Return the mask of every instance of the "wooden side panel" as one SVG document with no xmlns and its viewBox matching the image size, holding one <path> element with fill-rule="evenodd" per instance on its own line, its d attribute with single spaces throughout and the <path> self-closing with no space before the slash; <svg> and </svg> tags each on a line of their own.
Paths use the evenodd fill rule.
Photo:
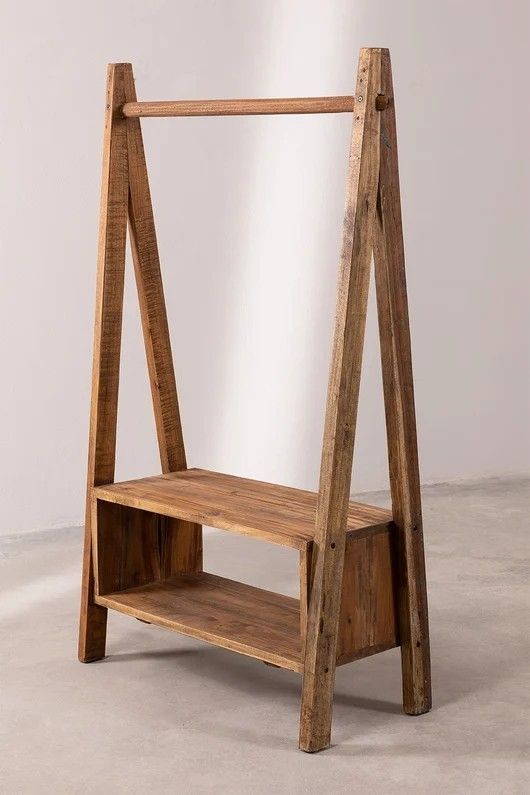
<svg viewBox="0 0 530 795">
<path fill-rule="evenodd" d="M 300 728 L 300 748 L 313 753 L 330 745 L 332 703 L 335 672 L 336 648 L 345 547 L 345 539 L 367 302 L 379 168 L 379 112 L 376 108 L 376 99 L 381 87 L 381 49 L 362 49 L 360 57 L 349 167 L 340 268 L 337 309 L 327 402 L 315 531 L 313 577 L 305 651 Z"/>
<path fill-rule="evenodd" d="M 94 589 L 90 497 L 92 487 L 113 482 L 114 478 L 117 412 L 126 237 L 128 188 L 126 123 L 122 116 L 120 109 L 125 99 L 124 77 L 126 64 L 113 64 L 108 67 L 104 140 L 97 278 L 89 447 L 87 477 L 87 500 L 79 640 L 79 659 L 85 663 L 99 659 L 105 655 L 106 624 L 107 610 L 94 603 Z"/>
<path fill-rule="evenodd" d="M 343 664 L 397 645 L 396 618 L 394 604 L 394 593 L 391 530 L 387 527 L 380 529 L 375 528 L 365 532 L 347 534 L 337 648 L 337 664 Z"/>
<path fill-rule="evenodd" d="M 390 58 L 385 49 L 382 62 L 382 91 L 391 101 L 381 113 L 380 178 L 374 247 L 375 270 L 388 444 L 390 479 L 399 564 L 397 582 L 402 660 L 404 711 L 410 714 L 420 714 L 429 710 L 431 705 L 430 653 L 420 488 L 409 322 L 399 184 L 396 124 Z"/>
<path fill-rule="evenodd" d="M 184 532 L 188 529 L 193 530 L 195 526 L 187 522 L 174 522 L 166 517 L 155 513 L 101 500 L 95 498 L 93 502 L 92 515 L 93 541 L 95 557 L 96 581 L 96 594 L 102 595 L 152 583 L 171 577 L 178 573 L 189 573 L 189 562 L 170 557 L 177 547 L 169 535 L 175 532 Z M 182 565 L 182 572 L 177 571 Z M 177 525 L 176 531 L 172 524 Z"/>
<path fill-rule="evenodd" d="M 160 518 L 155 514 L 98 500 L 94 500 L 94 509 L 96 514 L 93 521 L 96 556 L 96 595 L 102 595 L 158 581 L 161 573 L 160 560 L 159 533 Z"/>
<path fill-rule="evenodd" d="M 179 574 L 198 572 L 202 570 L 202 526 L 192 522 L 164 516 L 160 516 L 160 540 L 162 577 L 166 578 Z"/>
<path fill-rule="evenodd" d="M 131 244 L 151 390 L 162 469 L 164 473 L 179 471 L 187 468 L 162 279 L 145 155 L 139 119 L 131 118 L 126 122 L 129 166 L 129 220 Z M 163 537 L 165 567 L 168 575 L 186 571 L 193 572 L 202 570 L 202 526 L 169 518 L 165 523 Z M 129 64 L 125 73 L 125 93 L 127 102 L 136 102 L 136 94 L 132 68 Z"/>
</svg>

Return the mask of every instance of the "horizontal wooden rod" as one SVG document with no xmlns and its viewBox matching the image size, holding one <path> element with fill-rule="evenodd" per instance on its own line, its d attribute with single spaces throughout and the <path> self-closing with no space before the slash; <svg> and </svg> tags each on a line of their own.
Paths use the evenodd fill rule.
<svg viewBox="0 0 530 795">
<path fill-rule="evenodd" d="M 145 117 L 204 116 L 246 115 L 295 114 L 330 113 L 344 113 L 353 111 L 355 99 L 352 95 L 327 97 L 285 98 L 261 99 L 240 99 L 143 102 L 130 102 L 123 105 L 123 115 L 130 118 Z"/>
</svg>

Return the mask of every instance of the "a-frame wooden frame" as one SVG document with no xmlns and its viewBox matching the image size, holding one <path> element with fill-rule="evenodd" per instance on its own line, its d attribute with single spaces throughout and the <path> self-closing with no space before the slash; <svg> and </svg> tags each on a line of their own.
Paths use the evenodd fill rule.
<svg viewBox="0 0 530 795">
<path fill-rule="evenodd" d="M 400 640 L 402 649 L 404 710 L 409 714 L 420 714 L 430 709 L 430 662 L 417 445 L 398 174 L 397 141 L 389 50 L 362 50 L 358 74 L 339 279 L 338 300 L 325 425 L 315 535 L 313 577 L 305 657 L 300 734 L 300 747 L 308 751 L 320 750 L 330 744 L 332 698 L 335 669 L 335 651 L 344 555 L 344 531 L 350 487 L 371 259 L 374 252 L 393 514 L 399 559 L 397 583 Z"/>
<path fill-rule="evenodd" d="M 108 607 L 302 673 L 300 749 L 319 751 L 330 745 L 335 666 L 397 645 L 401 646 L 404 711 L 415 716 L 431 709 L 430 660 L 419 475 L 399 187 L 395 114 L 389 52 L 383 48 L 361 50 L 355 97 L 179 102 L 137 102 L 131 64 L 109 65 L 105 127 L 88 470 L 86 526 L 79 648 L 79 658 L 85 663 L 104 657 Z M 145 116 L 219 115 L 317 112 L 354 112 L 340 266 L 337 308 L 318 495 L 187 468 L 149 186 L 139 118 Z M 127 220 L 129 228 L 163 475 L 114 485 L 118 388 Z M 367 303 L 372 254 L 374 258 L 392 502 L 392 513 L 349 502 L 349 497 Z M 202 521 L 256 536 L 300 550 L 301 603 L 202 573 Z M 262 620 L 259 610 L 271 615 L 270 644 L 262 627 L 260 640 L 249 638 L 248 620 L 241 637 L 211 630 L 207 616 L 193 624 L 182 607 L 186 599 L 199 598 L 202 587 L 217 591 L 226 611 L 243 610 L 247 602 L 256 599 L 255 622 Z M 361 580 L 367 587 L 356 599 L 369 601 L 373 622 L 355 639 L 348 628 L 358 606 L 349 604 L 350 587 L 358 587 Z M 285 523 L 269 527 L 261 497 L 285 507 Z M 246 517 L 237 499 L 244 492 L 247 513 L 250 495 L 265 514 Z M 147 602 L 155 592 L 166 601 L 160 616 Z M 215 510 L 210 511 L 208 488 L 215 492 Z M 186 499 L 193 488 L 194 504 Z"/>
</svg>

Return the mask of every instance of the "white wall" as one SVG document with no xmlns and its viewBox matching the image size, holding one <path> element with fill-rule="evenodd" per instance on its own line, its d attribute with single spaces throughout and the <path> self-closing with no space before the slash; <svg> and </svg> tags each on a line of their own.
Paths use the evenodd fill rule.
<svg viewBox="0 0 530 795">
<path fill-rule="evenodd" d="M 528 135 L 526 0 L 496 1 L 368 0 L 176 1 L 2 2 L 1 93 L 1 387 L 0 531 L 82 523 L 105 69 L 108 61 L 133 61 L 140 99 L 347 94 L 353 89 L 358 48 L 364 45 L 391 47 L 395 79 L 422 473 L 424 481 L 522 472 L 528 469 L 527 289 L 528 285 Z M 350 121 L 347 116 L 146 120 L 144 126 L 189 463 L 313 489 L 317 482 Z M 135 296 L 128 282 L 119 436 L 119 479 L 159 471 Z M 378 351 L 372 301 L 360 408 L 353 490 L 384 487 L 387 481 Z"/>
</svg>

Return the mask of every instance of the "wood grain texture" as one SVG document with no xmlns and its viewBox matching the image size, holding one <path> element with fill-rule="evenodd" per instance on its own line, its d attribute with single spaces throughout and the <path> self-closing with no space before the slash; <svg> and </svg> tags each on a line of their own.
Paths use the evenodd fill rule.
<svg viewBox="0 0 530 795">
<path fill-rule="evenodd" d="M 140 121 L 132 118 L 126 123 L 129 167 L 129 219 L 131 243 L 150 382 L 163 473 L 186 469 L 186 462 L 169 331 L 153 212 Z M 125 92 L 128 99 L 136 97 L 132 68 L 128 65 L 125 75 Z"/>
<path fill-rule="evenodd" d="M 107 611 L 94 603 L 90 492 L 93 486 L 111 482 L 114 478 L 117 410 L 120 356 L 128 192 L 126 124 L 119 110 L 125 99 L 124 82 L 125 64 L 116 64 L 108 66 L 100 215 L 92 380 L 92 390 L 87 478 L 87 499 L 79 639 L 79 659 L 84 663 L 104 657 Z"/>
<path fill-rule="evenodd" d="M 301 601 L 208 574 L 164 578 L 158 542 L 159 516 L 113 503 L 93 500 L 97 516 L 93 520 L 96 567 L 96 602 L 151 623 L 169 628 L 301 673 L 307 604 L 306 599 L 311 546 L 301 553 Z M 337 650 L 337 666 L 396 646 L 396 642 L 389 557 L 389 527 L 382 526 L 352 533 L 348 537 Z"/>
<path fill-rule="evenodd" d="M 363 534 L 348 534 L 346 543 L 336 656 L 338 665 L 366 656 L 371 652 L 396 647 L 398 640 L 394 599 L 394 578 L 392 548 L 393 527 L 381 526 Z"/>
<path fill-rule="evenodd" d="M 163 580 L 178 574 L 190 573 L 190 563 L 183 560 L 181 552 L 172 535 L 176 531 L 185 532 L 190 523 L 173 520 L 159 514 L 97 499 L 94 495 L 92 510 L 92 537 L 94 553 L 95 593 L 99 595 Z"/>
<path fill-rule="evenodd" d="M 312 557 L 313 543 L 300 550 L 299 567 L 300 593 L 300 605 L 301 639 L 302 655 L 305 651 L 305 645 L 307 634 L 307 628 L 309 612 L 309 608 L 312 580 Z"/>
<path fill-rule="evenodd" d="M 155 582 L 161 579 L 161 562 L 159 532 L 160 517 L 154 514 L 94 499 L 92 524 L 95 561 L 96 596 Z"/>
<path fill-rule="evenodd" d="M 143 620 L 294 671 L 301 670 L 299 601 L 295 599 L 229 580 L 209 573 L 202 572 L 194 575 L 184 575 L 130 590 L 97 597 L 98 603 Z"/>
<path fill-rule="evenodd" d="M 419 476 L 392 80 L 388 50 L 362 49 L 354 97 L 137 103 L 131 65 L 111 64 L 108 74 L 97 287 L 79 658 L 86 662 L 104 657 L 107 607 L 137 618 L 303 674 L 299 748 L 313 753 L 330 745 L 335 666 L 401 645 L 404 711 L 414 715 L 427 711 L 431 706 L 429 642 Z M 346 112 L 354 110 L 341 255 L 338 295 L 318 493 L 187 467 L 149 185 L 139 116 Z M 114 484 L 117 410 L 127 213 L 163 475 Z M 393 512 L 349 501 L 372 247 L 374 252 Z M 300 554 L 300 601 L 202 572 L 202 523 L 294 548 Z"/>
<path fill-rule="evenodd" d="M 148 117 L 193 116 L 259 115 L 280 114 L 299 114 L 352 112 L 354 108 L 354 96 L 337 96 L 331 97 L 236 99 L 206 100 L 193 100 L 142 102 L 128 99 L 122 110 L 124 116 L 131 118 Z"/>
<path fill-rule="evenodd" d="M 258 537 L 271 542 L 303 550 L 314 538 L 317 497 L 316 493 L 198 469 L 190 469 L 182 472 L 108 485 L 95 489 L 93 494 L 100 499 L 212 526 Z M 384 509 L 352 502 L 348 505 L 348 517 L 342 532 L 354 531 L 391 521 L 391 513 Z"/>
<path fill-rule="evenodd" d="M 345 537 L 362 356 L 379 166 L 379 114 L 375 105 L 376 96 L 381 93 L 381 51 L 377 49 L 362 49 L 359 62 L 354 119 L 350 154 L 340 267 L 337 308 L 326 412 L 313 557 L 313 577 L 305 651 L 300 727 L 300 749 L 311 752 L 326 748 L 330 745 L 332 707 L 338 627 L 345 548 Z"/>
<path fill-rule="evenodd" d="M 390 99 L 387 109 L 381 113 L 380 177 L 374 244 L 374 255 L 389 458 L 390 482 L 399 561 L 397 582 L 402 660 L 404 710 L 410 714 L 420 714 L 429 710 L 431 705 L 430 654 L 420 489 L 410 336 L 400 198 L 395 111 L 389 51 L 384 49 L 382 59 L 382 90 Z"/>
<path fill-rule="evenodd" d="M 186 459 L 163 286 L 152 204 L 142 134 L 139 119 L 130 118 L 126 123 L 129 172 L 129 221 L 130 237 L 154 412 L 162 472 L 169 472 L 187 469 Z M 202 529 L 199 525 L 167 519 L 164 524 L 164 537 L 166 569 L 167 576 L 178 573 L 199 571 L 202 567 Z M 125 73 L 125 94 L 127 101 L 136 102 L 136 94 L 132 67 L 128 64 Z"/>
</svg>

